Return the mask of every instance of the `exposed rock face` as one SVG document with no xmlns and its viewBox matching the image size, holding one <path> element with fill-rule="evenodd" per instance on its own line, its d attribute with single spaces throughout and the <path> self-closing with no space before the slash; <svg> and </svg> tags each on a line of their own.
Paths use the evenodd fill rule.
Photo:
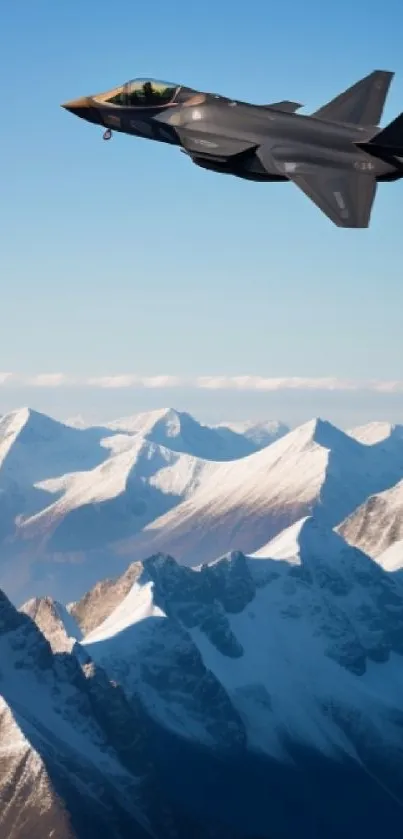
<svg viewBox="0 0 403 839">
<path fill-rule="evenodd" d="M 49 641 L 27 614 L 17 611 L 1 591 L 0 596 L 0 836 L 26 839 L 56 836 L 62 839 L 141 839 L 148 837 L 228 837 L 226 830 L 211 832 L 208 822 L 201 828 L 198 822 L 185 814 L 165 796 L 152 755 L 152 731 L 146 714 L 134 696 L 128 701 L 121 687 L 113 684 L 79 644 L 73 641 L 72 652 L 56 652 L 57 648 L 68 648 L 68 636 L 63 640 L 59 614 L 54 603 L 48 599 L 30 605 L 49 637 Z"/>
<path fill-rule="evenodd" d="M 80 601 L 70 604 L 67 608 L 70 613 L 76 620 L 84 634 L 88 634 L 93 629 L 104 621 L 114 610 L 130 590 L 133 583 L 142 571 L 142 563 L 132 563 L 124 574 L 118 578 L 113 580 L 103 580 L 96 584 Z"/>
<path fill-rule="evenodd" d="M 400 481 L 392 488 L 384 492 L 371 496 L 348 517 L 341 524 L 338 528 L 338 532 L 351 544 L 357 546 L 373 557 L 377 558 L 395 543 L 403 539 L 403 481 Z"/>
</svg>

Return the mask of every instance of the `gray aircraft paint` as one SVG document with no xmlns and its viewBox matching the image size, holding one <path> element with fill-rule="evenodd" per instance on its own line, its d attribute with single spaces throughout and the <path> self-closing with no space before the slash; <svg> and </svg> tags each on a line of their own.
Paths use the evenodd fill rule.
<svg viewBox="0 0 403 839">
<path fill-rule="evenodd" d="M 179 146 L 196 165 L 216 172 L 256 181 L 292 181 L 339 227 L 368 228 L 378 181 L 396 180 L 403 177 L 403 113 L 383 130 L 378 127 L 394 73 L 374 71 L 311 115 L 298 114 L 300 103 L 286 101 L 262 105 L 256 105 L 182 86 L 150 81 L 135 80 L 110 91 L 65 103 L 63 107 L 78 116 L 107 128 L 105 139 L 109 138 L 112 130 Z"/>
</svg>

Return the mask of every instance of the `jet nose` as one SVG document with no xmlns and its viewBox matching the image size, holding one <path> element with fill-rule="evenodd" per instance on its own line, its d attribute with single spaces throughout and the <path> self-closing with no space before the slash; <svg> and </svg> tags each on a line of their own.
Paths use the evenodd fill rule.
<svg viewBox="0 0 403 839">
<path fill-rule="evenodd" d="M 62 104 L 63 108 L 77 116 L 91 123 L 103 125 L 101 115 L 92 98 L 87 96 L 72 100 Z"/>
<path fill-rule="evenodd" d="M 82 97 L 77 99 L 68 101 L 68 102 L 62 104 L 62 107 L 68 111 L 78 116 L 85 118 L 87 111 L 92 107 L 92 103 L 89 97 Z"/>
</svg>

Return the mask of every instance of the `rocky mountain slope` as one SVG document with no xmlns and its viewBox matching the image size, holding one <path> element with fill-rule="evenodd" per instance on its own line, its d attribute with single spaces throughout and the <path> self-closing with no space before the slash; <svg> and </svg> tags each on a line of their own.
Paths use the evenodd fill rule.
<svg viewBox="0 0 403 839">
<path fill-rule="evenodd" d="M 339 525 L 338 531 L 350 544 L 358 546 L 372 556 L 377 557 L 388 549 L 396 542 L 403 539 L 403 480 L 390 489 L 378 494 L 372 495 Z"/>
<path fill-rule="evenodd" d="M 121 687 L 112 683 L 100 667 L 96 666 L 82 647 L 63 634 L 60 607 L 50 601 L 28 605 L 24 613 L 17 612 L 2 592 L 0 598 L 0 835 L 12 839 L 39 839 L 56 836 L 61 839 L 129 839 L 206 837 L 229 837 L 227 830 L 216 824 L 211 826 L 207 816 L 202 822 L 187 813 L 166 794 L 163 779 L 153 756 L 153 731 L 146 714 L 134 696 L 128 701 Z M 28 615 L 31 610 L 46 632 L 46 637 Z"/>
</svg>

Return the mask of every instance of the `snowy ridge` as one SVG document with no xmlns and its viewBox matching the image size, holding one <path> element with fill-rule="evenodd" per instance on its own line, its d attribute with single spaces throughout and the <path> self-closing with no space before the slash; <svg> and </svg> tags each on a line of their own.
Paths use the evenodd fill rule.
<svg viewBox="0 0 403 839">
<path fill-rule="evenodd" d="M 209 560 L 214 553 L 220 555 L 234 549 L 252 553 L 292 523 L 315 512 L 325 523 L 333 527 L 338 524 L 373 492 L 393 485 L 403 473 L 403 462 L 374 447 L 364 446 L 327 422 L 314 420 L 296 429 L 265 449 L 240 460 L 220 466 L 211 478 L 204 481 L 191 498 L 147 526 L 139 536 L 116 547 L 119 555 L 128 555 L 138 560 L 149 554 L 163 552 L 173 555 L 180 561 L 196 565 Z"/>
<path fill-rule="evenodd" d="M 142 571 L 142 563 L 132 563 L 121 577 L 103 580 L 98 583 L 78 601 L 67 605 L 67 609 L 81 628 L 86 635 L 101 624 L 115 609 L 130 590 L 134 582 Z"/>
<path fill-rule="evenodd" d="M 31 593 L 42 596 L 47 590 L 57 599 L 70 600 L 80 595 L 102 577 L 122 571 L 128 563 L 111 561 L 114 554 L 110 546 L 122 539 L 132 537 L 148 524 L 194 493 L 205 477 L 213 474 L 218 464 L 168 450 L 141 437 L 134 437 L 132 447 L 111 457 L 93 470 L 81 473 L 73 473 L 58 479 L 38 484 L 38 488 L 56 497 L 54 503 L 30 517 L 20 517 L 17 532 L 17 545 L 25 545 L 29 563 L 34 551 L 39 553 L 41 577 L 37 574 L 34 592 L 25 585 L 21 599 Z M 81 570 L 80 575 L 69 573 L 69 568 Z"/>
<path fill-rule="evenodd" d="M 106 437 L 111 432 L 92 428 L 83 430 L 70 427 L 28 408 L 25 408 L 3 416 L 0 420 L 0 481 L 11 480 L 20 485 L 32 485 L 39 481 L 58 476 L 75 470 L 91 468 L 103 461 L 109 455 L 100 444 L 102 437 Z"/>
<path fill-rule="evenodd" d="M 39 488 L 60 496 L 54 504 L 34 516 L 23 521 L 20 528 L 23 538 L 41 531 L 42 523 L 46 525 L 51 522 L 52 529 L 59 520 L 74 510 L 90 505 L 96 505 L 133 493 L 135 502 L 137 494 L 141 496 L 146 485 L 155 490 L 154 494 L 172 498 L 172 503 L 189 495 L 198 487 L 204 472 L 213 473 L 217 465 L 186 455 L 182 455 L 138 437 L 130 446 L 122 452 L 112 456 L 104 463 L 90 471 L 69 474 L 60 478 L 36 484 Z M 146 518 L 154 518 L 159 507 L 164 506 L 156 501 L 155 510 L 146 511 Z M 134 513 L 140 518 L 139 528 L 145 523 L 140 509 Z"/>
<path fill-rule="evenodd" d="M 224 438 L 233 433 L 241 435 L 249 440 L 259 449 L 263 448 L 279 439 L 289 433 L 290 429 L 285 423 L 276 420 L 260 421 L 249 420 L 242 422 L 224 422 L 214 426 Z"/>
<path fill-rule="evenodd" d="M 375 445 L 379 443 L 392 440 L 403 444 L 403 425 L 393 424 L 386 422 L 372 422 L 361 426 L 355 427 L 348 432 L 354 439 L 367 445 Z"/>
<path fill-rule="evenodd" d="M 231 460 L 249 454 L 257 448 L 246 436 L 229 429 L 225 437 L 219 433 L 216 428 L 200 424 L 190 414 L 169 409 L 142 413 L 106 424 L 106 427 L 114 431 L 123 432 L 133 435 L 140 435 L 152 442 L 169 448 L 175 451 L 192 455 L 205 459 L 221 461 Z"/>
<path fill-rule="evenodd" d="M 235 553 L 196 571 L 181 567 L 168 557 L 156 556 L 144 563 L 144 572 L 112 614 L 83 640 L 87 651 L 115 678 L 119 678 L 130 696 L 136 686 L 153 715 L 166 727 L 184 726 L 183 736 L 199 737 L 209 744 L 206 720 L 212 729 L 211 709 L 204 708 L 202 720 L 193 700 L 194 682 L 181 671 L 181 655 L 197 661 L 201 657 L 204 667 L 223 686 L 246 729 L 248 749 L 262 751 L 282 761 L 290 760 L 289 739 L 335 759 L 344 753 L 355 759 L 362 748 L 359 732 L 347 724 L 352 710 L 360 716 L 362 731 L 376 731 L 383 744 L 398 736 L 394 721 L 403 700 L 403 609 L 395 610 L 398 602 L 403 608 L 403 591 L 366 555 L 346 544 L 342 538 L 311 517 L 297 523 L 272 543 L 276 559 L 258 559 Z M 176 673 L 173 686 L 167 673 Z M 182 706 L 178 717 L 178 700 Z"/>
<path fill-rule="evenodd" d="M 73 653 L 55 653 L 43 634 L 27 614 L 17 611 L 0 591 L 0 660 L 1 664 L 0 735 L 0 835 L 20 839 L 57 835 L 58 839 L 107 839 L 160 839 L 186 839 L 190 834 L 199 839 L 210 836 L 208 826 L 200 833 L 198 820 L 181 813 L 165 794 L 155 770 L 147 717 L 135 701 L 129 704 L 121 688 L 112 685 L 102 670 L 93 663 L 83 648 L 76 644 Z M 46 630 L 54 641 L 54 627 L 46 620 Z M 44 613 L 36 603 L 35 616 L 43 621 Z M 45 602 L 44 607 L 56 614 L 59 608 Z M 227 832 L 218 830 L 218 839 L 229 839 Z M 15 829 L 19 822 L 22 833 Z"/>
</svg>

